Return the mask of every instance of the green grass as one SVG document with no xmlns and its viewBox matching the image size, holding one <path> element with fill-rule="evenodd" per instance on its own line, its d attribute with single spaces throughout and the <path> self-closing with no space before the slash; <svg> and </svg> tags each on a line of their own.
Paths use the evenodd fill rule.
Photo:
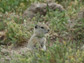
<svg viewBox="0 0 84 63">
<path fill-rule="evenodd" d="M 60 3 L 65 7 L 66 11 L 62 12 L 57 11 L 59 10 L 53 11 L 49 9 L 49 12 L 45 15 L 47 16 L 41 16 L 39 20 L 39 15 L 35 16 L 31 21 L 26 20 L 25 18 L 25 21 L 28 21 L 26 24 L 30 22 L 36 23 L 39 22 L 46 22 L 44 23 L 48 22 L 50 24 L 48 24 L 50 28 L 50 36 L 46 38 L 48 38 L 47 51 L 43 52 L 45 51 L 41 51 L 35 50 L 37 51 L 30 53 L 32 52 L 27 52 L 22 55 L 18 54 L 11 55 L 14 57 L 12 57 L 9 55 L 7 55 L 13 59 L 9 60 L 11 61 L 8 61 L 5 59 L 5 63 L 84 63 L 84 50 L 81 50 L 81 44 L 83 44 L 84 40 L 84 30 L 83 32 L 84 26 L 84 19 L 79 19 L 77 18 L 77 14 L 84 5 L 82 4 L 83 3 L 78 1 L 80 0 L 73 0 L 75 1 L 69 0 L 65 1 L 65 0 L 64 1 L 58 0 L 55 1 L 59 3 Z M 10 43 L 16 45 L 20 45 L 27 41 L 32 33 L 32 30 L 33 24 L 27 25 L 26 27 L 23 25 L 22 24 L 24 23 L 24 19 L 22 19 L 22 17 L 21 17 L 24 10 L 28 7 L 34 2 L 44 2 L 46 1 L 38 0 L 2 0 L 2 1 L 0 0 L 0 9 L 1 13 L 5 13 L 3 14 L 7 13 L 5 12 L 9 13 L 8 15 L 10 19 L 6 18 L 2 18 L 3 20 L 4 21 L 0 22 L 0 30 L 2 30 L 7 29 L 8 33 L 7 31 L 6 36 L 7 37 L 5 41 L 7 42 L 5 43 Z M 69 25 L 68 21 L 69 19 L 73 20 L 73 21 L 75 24 L 72 28 L 68 27 Z M 13 13 L 14 12 L 16 14 L 20 15 L 19 18 L 20 16 L 19 20 L 18 18 L 13 16 L 14 17 L 10 16 L 9 12 Z M 0 58 L 4 57 L 5 58 L 6 58 L 6 56 L 2 54 L 1 53 L 0 51 Z M 28 30 L 26 29 L 31 25 L 32 25 L 31 27 L 32 29 Z M 53 40 L 51 40 L 52 37 L 53 39 L 54 35 L 55 32 L 57 34 Z M 4 23 L 6 24 L 4 28 Z M 50 47 L 51 42 L 52 44 Z M 5 17 L 4 15 L 3 17 Z"/>
<path fill-rule="evenodd" d="M 84 62 L 83 57 L 84 59 L 84 51 L 79 50 L 81 49 L 76 49 L 76 47 L 75 43 L 66 42 L 62 43 L 59 43 L 59 41 L 57 41 L 50 47 L 48 47 L 48 50 L 44 52 L 45 51 L 37 51 L 37 50 L 31 53 L 32 52 L 27 52 L 23 54 L 25 55 L 14 54 L 11 61 L 8 62 L 13 63 L 34 63 L 32 62 L 39 63 L 83 63 Z"/>
</svg>

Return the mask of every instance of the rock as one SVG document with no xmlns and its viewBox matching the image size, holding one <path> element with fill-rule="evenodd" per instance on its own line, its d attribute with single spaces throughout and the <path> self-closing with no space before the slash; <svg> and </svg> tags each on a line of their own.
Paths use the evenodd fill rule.
<svg viewBox="0 0 84 63">
<path fill-rule="evenodd" d="M 64 9 L 62 5 L 54 3 L 49 3 L 51 4 L 48 4 L 50 9 L 54 10 L 58 9 L 60 11 L 64 11 Z"/>
<path fill-rule="evenodd" d="M 44 15 L 45 16 L 48 10 L 47 11 L 47 6 L 50 10 L 51 8 L 54 12 L 57 8 L 60 12 L 63 11 L 64 11 L 64 9 L 62 5 L 55 3 L 47 3 L 49 4 L 45 3 L 36 3 L 32 4 L 29 8 L 26 8 L 28 9 L 24 11 L 23 15 L 24 19 L 25 17 L 30 18 L 34 17 L 38 12 L 40 15 Z"/>
</svg>

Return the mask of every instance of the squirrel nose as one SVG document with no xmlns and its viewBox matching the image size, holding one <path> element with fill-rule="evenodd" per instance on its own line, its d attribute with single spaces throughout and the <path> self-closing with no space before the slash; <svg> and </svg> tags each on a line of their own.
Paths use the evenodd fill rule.
<svg viewBox="0 0 84 63">
<path fill-rule="evenodd" d="M 50 31 L 48 28 L 48 33 Z"/>
</svg>

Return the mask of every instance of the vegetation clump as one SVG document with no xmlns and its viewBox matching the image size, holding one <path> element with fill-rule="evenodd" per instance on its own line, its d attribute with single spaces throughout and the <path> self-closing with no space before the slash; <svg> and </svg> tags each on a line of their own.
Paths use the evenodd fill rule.
<svg viewBox="0 0 84 63">
<path fill-rule="evenodd" d="M 84 12 L 80 13 L 80 15 L 78 14 L 84 7 L 84 1 L 82 0 L 48 0 L 0 0 L 0 62 L 3 63 L 84 63 L 84 29 L 84 20 L 83 16 Z M 45 35 L 47 36 L 47 42 L 46 47 L 47 45 L 47 49 L 46 51 L 40 50 L 29 51 L 25 45 L 28 41 L 33 32 L 34 25 L 39 22 L 42 22 L 47 24 L 49 26 L 50 30 L 49 35 Z M 27 20 L 26 18 L 22 18 L 24 17 L 23 15 L 26 9 L 29 9 L 31 6 L 31 4 L 34 4 L 39 2 L 40 3 L 45 3 L 45 4 L 53 2 L 57 4 L 63 5 L 62 6 L 65 10 L 61 12 L 58 10 L 57 9 L 53 10 L 52 9 L 54 6 L 49 9 L 48 7 L 45 9 L 47 10 L 43 9 L 42 10 L 47 12 L 46 13 L 45 15 L 40 15 L 41 9 L 39 12 L 36 11 L 37 14 L 31 19 L 27 17 Z M 12 45 L 17 48 L 14 48 L 13 50 Z M 80 16 L 81 14 L 82 16 L 82 17 Z M 22 47 L 19 47 L 20 45 Z M 36 7 L 32 8 L 33 9 Z M 16 47 L 17 45 L 18 47 Z"/>
<path fill-rule="evenodd" d="M 21 45 L 26 42 L 29 36 L 27 31 L 24 26 L 23 26 L 12 21 L 11 22 L 7 22 L 7 31 L 6 36 L 7 34 L 7 39 L 6 40 L 10 42 L 8 43 L 12 43 L 16 45 Z"/>
</svg>

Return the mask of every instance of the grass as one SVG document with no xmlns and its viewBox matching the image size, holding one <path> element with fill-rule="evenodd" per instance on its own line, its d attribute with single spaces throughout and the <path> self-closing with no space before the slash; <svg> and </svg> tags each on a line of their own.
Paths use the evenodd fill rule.
<svg viewBox="0 0 84 63">
<path fill-rule="evenodd" d="M 36 51 L 32 53 L 28 52 L 23 54 L 25 55 L 14 54 L 11 61 L 8 62 L 13 63 L 34 63 L 32 62 L 39 63 L 46 63 L 44 62 L 49 63 L 57 63 L 55 62 L 60 63 L 64 63 L 62 62 L 67 63 L 83 63 L 84 62 L 83 57 L 84 59 L 84 51 L 82 51 L 78 49 L 76 49 L 76 47 L 75 43 L 68 43 L 70 42 L 64 43 L 59 43 L 59 41 L 57 41 L 50 47 L 48 47 L 48 50 L 46 52 L 42 51 Z"/>
<path fill-rule="evenodd" d="M 54 11 L 50 10 L 49 11 L 46 15 L 47 16 L 41 16 L 39 20 L 38 17 L 39 19 L 39 15 L 38 15 L 35 17 L 30 21 L 22 19 L 22 14 L 27 7 L 34 2 L 44 2 L 46 1 L 38 0 L 16 0 L 18 1 L 14 0 L 5 0 L 7 1 L 2 0 L 2 1 L 0 0 L 0 9 L 1 13 L 5 14 L 5 16 L 7 12 L 9 17 L 2 16 L 4 17 L 2 18 L 0 18 L 1 19 L 4 21 L 0 22 L 0 30 L 2 30 L 7 29 L 6 38 L 5 42 L 8 43 L 14 44 L 15 46 L 17 45 L 21 45 L 28 40 L 30 36 L 32 33 L 33 23 L 42 22 L 46 22 L 44 23 L 48 22 L 50 24 L 48 24 L 50 28 L 50 30 L 51 30 L 49 34 L 51 35 L 48 38 L 47 36 L 48 42 L 47 47 L 47 51 L 43 52 L 45 51 L 40 51 L 36 50 L 35 52 L 28 52 L 21 54 L 23 55 L 18 54 L 14 54 L 13 53 L 12 58 L 10 54 L 8 55 L 11 59 L 10 61 L 5 58 L 8 56 L 3 55 L 1 51 L 1 47 L 2 48 L 0 45 L 0 58 L 4 58 L 5 60 L 5 62 L 3 63 L 84 63 L 84 50 L 81 49 L 81 47 L 84 41 L 84 30 L 83 32 L 84 26 L 84 19 L 79 19 L 77 18 L 77 14 L 83 6 L 84 6 L 82 2 L 78 2 L 80 1 L 78 0 L 71 1 L 73 0 L 65 1 L 61 1 L 61 2 L 58 0 L 55 1 L 61 4 L 65 7 L 66 11 L 62 12 L 57 11 L 59 10 Z M 28 25 L 26 25 L 26 27 L 23 25 L 24 21 L 29 21 L 25 23 L 28 24 L 29 22 L 33 22 L 32 24 Z M 13 14 L 11 17 L 10 13 L 14 13 L 20 16 L 19 17 L 19 18 L 13 16 Z M 70 19 L 74 21 L 73 22 L 72 24 L 71 22 L 71 25 L 69 25 L 70 23 L 67 21 Z M 73 23 L 75 23 L 75 25 L 74 26 L 70 28 L 69 26 L 72 26 Z M 31 29 L 29 30 L 26 29 L 29 27 L 31 27 Z M 3 23 L 5 23 L 5 28 L 3 24 Z M 54 34 L 58 34 L 56 35 L 52 35 Z M 57 38 L 55 38 L 52 37 L 56 36 L 55 37 Z M 51 41 L 51 37 L 53 39 Z M 29 3 L 29 5 L 26 4 Z"/>
</svg>

